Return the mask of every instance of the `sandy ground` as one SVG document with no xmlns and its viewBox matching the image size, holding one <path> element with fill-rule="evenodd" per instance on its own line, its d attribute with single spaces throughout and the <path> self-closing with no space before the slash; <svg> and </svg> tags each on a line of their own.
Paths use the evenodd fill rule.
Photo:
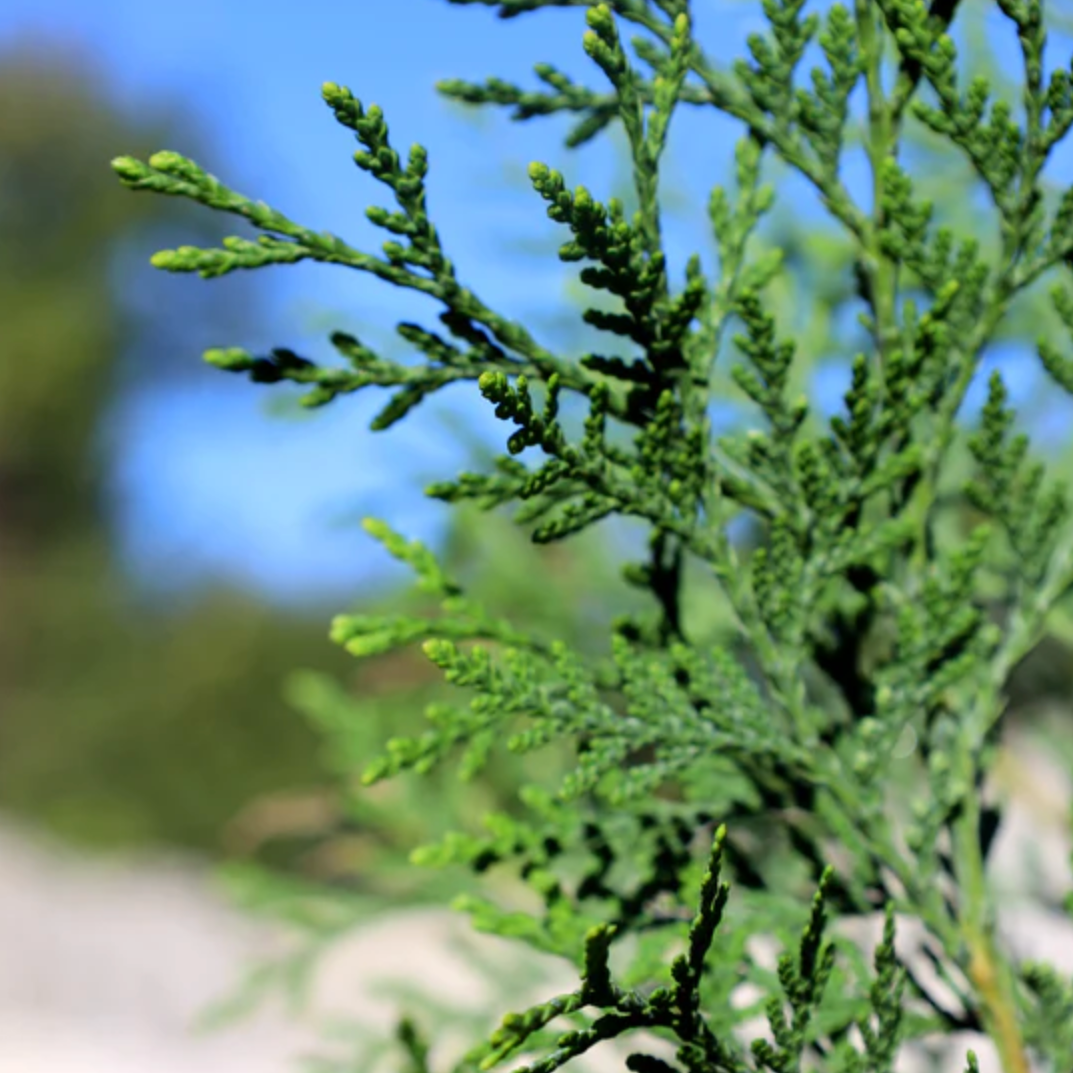
<svg viewBox="0 0 1073 1073">
<path fill-rule="evenodd" d="M 250 920 L 228 905 L 211 876 L 187 864 L 161 862 L 122 866 L 83 860 L 54 847 L 37 844 L 12 826 L 0 825 L 0 1073 L 280 1073 L 302 1069 L 300 1059 L 322 1049 L 324 1024 L 338 1018 L 357 1019 L 375 1038 L 388 1032 L 397 1012 L 390 981 L 415 983 L 471 1009 L 502 1012 L 502 1001 L 459 952 L 458 943 L 467 941 L 497 958 L 517 956 L 513 945 L 469 935 L 466 920 L 443 910 L 395 912 L 358 930 L 330 956 L 316 984 L 311 1010 L 296 1017 L 277 1007 L 230 1028 L 207 1034 L 192 1029 L 208 1003 L 229 993 L 245 968 L 281 940 L 268 925 Z M 1000 835 L 992 871 L 1002 893 L 1001 927 L 1018 956 L 1049 961 L 1073 974 L 1073 927 L 1060 913 L 1040 907 L 1039 895 L 1054 902 L 1070 889 L 1069 784 L 1044 751 L 1026 746 L 1023 755 L 1031 774 L 1024 804 L 1015 805 Z M 999 1069 L 989 1043 L 966 1036 L 950 1041 L 937 1069 L 961 1073 L 966 1046 L 976 1047 L 984 1073 Z M 533 998 L 573 986 L 571 975 L 548 965 Z M 899 1073 L 922 1073 L 931 1066 L 918 1054 L 906 1054 L 899 1063 Z M 622 1069 L 621 1059 L 606 1051 L 589 1069 Z M 913 929 L 903 927 L 898 936 L 908 953 L 913 943 Z"/>
</svg>

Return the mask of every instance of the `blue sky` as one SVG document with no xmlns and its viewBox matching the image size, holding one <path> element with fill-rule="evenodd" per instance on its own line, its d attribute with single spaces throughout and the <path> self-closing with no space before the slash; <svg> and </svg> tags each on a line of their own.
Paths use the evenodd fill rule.
<svg viewBox="0 0 1073 1073">
<path fill-rule="evenodd" d="M 567 121 L 557 118 L 511 124 L 504 109 L 480 109 L 477 123 L 465 120 L 433 90 L 435 80 L 452 76 L 478 81 L 494 74 L 535 88 L 532 64 L 546 60 L 587 85 L 600 86 L 604 77 L 582 52 L 583 10 L 554 9 L 503 22 L 485 7 L 458 7 L 441 0 L 368 0 L 247 3 L 243 0 L 186 0 L 181 4 L 148 4 L 141 0 L 6 0 L 0 8 L 0 40 L 30 28 L 83 42 L 108 71 L 117 95 L 132 107 L 157 95 L 182 101 L 199 119 L 253 197 L 261 198 L 305 225 L 333 231 L 373 253 L 387 236 L 364 219 L 365 206 L 391 203 L 389 192 L 352 164 L 353 136 L 334 122 L 318 91 L 326 79 L 348 85 L 363 101 L 383 107 L 396 149 L 418 140 L 430 150 L 429 211 L 462 280 L 498 312 L 527 324 L 556 310 L 573 267 L 503 249 L 512 236 L 535 242 L 564 238 L 530 188 L 505 189 L 503 171 L 539 158 L 604 198 L 616 162 L 605 136 L 578 152 L 561 147 Z M 251 584 L 282 600 L 347 596 L 360 581 L 385 570 L 386 558 L 353 523 L 357 516 L 376 513 L 410 535 L 436 543 L 450 508 L 422 499 L 421 483 L 453 476 L 466 458 L 451 433 L 421 412 L 386 434 L 369 434 L 366 424 L 384 397 L 348 399 L 296 421 L 271 415 L 270 391 L 222 376 L 135 397 L 122 411 L 116 480 L 123 508 L 118 523 L 126 559 L 138 577 L 180 583 L 218 574 Z M 260 272 L 272 317 L 243 339 L 205 339 L 202 345 L 283 345 L 329 360 L 328 330 L 341 327 L 386 350 L 394 346 L 393 324 L 407 318 L 435 328 L 440 305 L 358 273 L 304 264 Z M 736 135 L 734 126 L 708 110 L 682 109 L 671 126 L 671 180 L 687 192 L 700 224 L 710 184 L 726 176 Z M 758 3 L 694 0 L 696 34 L 711 57 L 724 62 L 742 53 L 745 34 L 761 27 Z M 455 388 L 431 409 L 450 407 L 481 437 L 503 442 L 488 406 L 471 390 Z M 696 249 L 713 270 L 707 241 L 682 219 L 667 222 L 667 245 L 674 286 L 680 286 L 685 258 Z M 601 336 L 588 330 L 574 335 L 551 329 L 537 335 L 574 353 L 601 346 Z M 1034 386 L 1021 361 L 1012 394 L 1023 397 Z M 226 165 L 204 160 L 203 165 L 228 182 Z M 819 387 L 828 404 L 840 376 Z"/>
</svg>

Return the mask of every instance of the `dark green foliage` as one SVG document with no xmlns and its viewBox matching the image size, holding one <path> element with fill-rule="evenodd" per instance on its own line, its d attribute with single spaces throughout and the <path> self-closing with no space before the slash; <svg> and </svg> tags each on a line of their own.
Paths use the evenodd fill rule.
<svg viewBox="0 0 1073 1073">
<path fill-rule="evenodd" d="M 425 734 L 395 737 L 364 772 L 366 783 L 454 762 L 467 779 L 502 757 L 564 744 L 575 751 L 568 771 L 522 791 L 522 811 L 488 815 L 486 836 L 457 831 L 414 854 L 419 863 L 514 871 L 535 895 L 537 908 L 517 909 L 471 894 L 459 900 L 477 926 L 573 961 L 579 988 L 507 1017 L 457 1068 L 491 1068 L 525 1051 L 527 1073 L 549 1073 L 601 1043 L 643 1029 L 673 1046 L 675 1063 L 642 1049 L 626 1061 L 635 1073 L 822 1069 L 889 1073 L 902 1045 L 932 1031 L 981 1030 L 995 1042 L 1005 1073 L 1027 1073 L 1029 1052 L 1057 1073 L 1069 1059 L 1070 983 L 1049 970 L 1017 966 L 997 938 L 985 864 L 1002 811 L 981 800 L 1015 667 L 1044 639 L 1049 617 L 1073 588 L 1068 500 L 1012 430 L 1003 379 L 995 373 L 979 428 L 967 438 L 958 418 L 982 357 L 1021 294 L 1042 276 L 1066 273 L 1073 256 L 1073 193 L 1048 206 L 1041 171 L 1073 120 L 1069 73 L 1042 74 L 1043 14 L 1039 0 L 1000 0 L 1024 55 L 1021 118 L 978 77 L 963 92 L 951 28 L 956 1 L 862 0 L 805 15 L 803 0 L 763 0 L 770 32 L 749 37 L 750 57 L 721 72 L 694 42 L 688 0 L 481 0 L 505 18 L 556 5 L 586 7 L 585 50 L 611 86 L 603 95 L 576 85 L 546 63 L 536 71 L 553 93 L 530 93 L 501 81 L 440 83 L 443 94 L 470 104 L 509 104 L 518 120 L 563 111 L 578 114 L 566 145 L 580 145 L 618 118 L 629 145 L 638 211 L 602 201 L 540 161 L 527 174 L 550 219 L 570 231 L 559 259 L 590 262 L 579 279 L 618 304 L 583 312 L 585 323 L 621 339 L 635 358 L 589 353 L 575 364 L 547 350 L 461 285 L 424 210 L 428 158 L 417 145 L 402 168 L 381 110 L 326 82 L 324 100 L 361 143 L 355 162 L 392 190 L 401 212 L 369 209 L 369 219 L 396 235 L 375 258 L 235 193 L 176 152 L 113 162 L 125 185 L 189 198 L 244 217 L 265 232 L 256 242 L 229 238 L 221 249 L 162 251 L 156 266 L 206 275 L 306 258 L 341 263 L 438 298 L 452 342 L 410 323 L 398 332 L 428 360 L 412 366 L 385 361 L 351 336 L 331 337 L 349 365 L 324 367 L 283 349 L 261 358 L 235 348 L 209 351 L 207 361 L 258 380 L 306 383 L 310 405 L 375 384 L 395 391 L 372 427 L 384 429 L 445 383 L 470 379 L 510 428 L 493 473 L 468 473 L 428 488 L 428 495 L 489 509 L 510 503 L 536 543 L 558 542 L 609 516 L 631 516 L 649 527 L 649 559 L 625 566 L 624 581 L 651 594 L 651 613 L 618 618 L 601 659 L 489 613 L 421 547 L 376 521 L 366 525 L 440 603 L 439 615 L 340 616 L 332 636 L 359 657 L 422 641 L 425 654 L 469 702 L 430 705 Z M 794 388 L 800 345 L 768 299 L 784 268 L 778 249 L 751 255 L 775 192 L 760 180 L 767 156 L 802 174 L 848 237 L 860 320 L 868 342 L 855 353 L 843 411 L 824 421 Z M 656 189 L 670 122 L 678 102 L 714 107 L 741 121 L 734 196 L 715 186 L 708 206 L 720 277 L 712 284 L 693 255 L 680 294 L 670 293 Z M 965 158 L 998 212 L 999 244 L 937 218 L 898 156 L 909 123 L 917 122 Z M 718 580 L 735 628 L 734 643 L 700 643 L 683 620 L 682 598 L 692 572 Z M 895 911 L 923 924 L 934 960 L 964 1009 L 950 1012 L 895 952 Z M 718 359 L 738 357 L 728 379 L 753 404 L 761 428 L 715 438 L 710 413 Z M 851 945 L 825 937 L 827 921 L 881 911 L 886 922 L 870 968 Z M 955 450 L 969 453 L 972 474 L 959 490 L 977 514 L 963 533 L 939 526 L 940 493 L 955 470 Z M 861 205 L 844 183 L 844 153 L 858 113 L 872 184 L 870 204 Z M 1041 339 L 1039 357 L 1056 384 L 1073 395 L 1068 340 Z M 772 972 L 745 947 L 748 937 L 773 934 L 786 950 Z M 587 406 L 581 437 L 572 441 L 559 416 L 569 395 Z M 399 1036 L 414 1069 L 427 1070 L 427 1048 L 407 1021 Z M 758 527 L 751 546 L 732 544 L 727 528 L 744 511 Z M 619 32 L 629 22 L 653 36 L 630 41 L 652 78 L 633 65 Z M 825 59 L 806 89 L 799 67 L 813 39 Z M 1060 284 L 1053 292 L 1057 317 L 1073 330 L 1073 296 Z M 765 994 L 758 1006 L 735 1008 L 731 994 L 746 980 Z M 745 1043 L 739 1029 L 763 1012 L 770 1037 Z M 754 853 L 757 834 L 779 841 L 778 852 Z"/>
</svg>

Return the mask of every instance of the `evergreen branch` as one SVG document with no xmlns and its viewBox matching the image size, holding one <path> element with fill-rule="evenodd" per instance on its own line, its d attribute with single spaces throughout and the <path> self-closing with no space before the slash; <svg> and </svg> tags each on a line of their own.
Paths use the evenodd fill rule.
<svg viewBox="0 0 1073 1073">
<path fill-rule="evenodd" d="M 906 108 L 916 91 L 924 73 L 924 64 L 918 51 L 903 51 L 892 101 L 891 119 L 897 129 Z M 947 32 L 953 21 L 960 0 L 932 0 L 928 10 L 928 21 L 933 35 L 937 37 Z M 897 38 L 897 32 L 900 22 L 894 8 L 879 4 Z"/>
<path fill-rule="evenodd" d="M 472 322 L 487 328 L 499 343 L 524 357 L 517 369 L 546 377 L 558 370 L 563 386 L 586 393 L 595 381 L 538 346 L 522 326 L 502 319 L 456 281 L 452 263 L 446 259 L 424 209 L 424 177 L 427 172 L 427 153 L 421 145 L 412 146 L 406 170 L 400 169 L 396 152 L 389 145 L 387 127 L 380 109 L 373 104 L 367 113 L 346 87 L 325 82 L 322 94 L 340 122 L 354 130 L 367 150 L 355 153 L 355 162 L 393 190 L 404 214 L 393 214 L 374 208 L 366 213 L 373 222 L 410 238 L 409 250 L 394 242 L 384 243 L 385 261 L 359 252 L 332 234 L 305 229 L 270 207 L 237 193 L 181 155 L 167 150 L 154 154 L 146 165 L 133 157 L 118 157 L 111 163 L 122 183 L 132 189 L 185 197 L 215 209 L 239 215 L 265 232 L 256 242 L 236 237 L 225 239 L 221 250 L 201 250 L 191 247 L 161 251 L 152 258 L 154 266 L 170 271 L 196 271 L 205 279 L 239 269 L 311 259 L 370 272 L 385 281 L 439 298 L 448 308 L 440 317 L 455 334 L 501 359 L 505 357 Z M 368 367 L 363 375 L 349 375 L 338 369 L 315 373 L 308 365 L 281 367 L 278 362 L 258 362 L 240 349 L 210 350 L 205 357 L 210 363 L 269 381 L 287 378 L 319 385 L 307 404 L 318 405 L 341 391 L 351 391 L 370 383 L 386 385 L 418 380 L 399 395 L 396 407 L 385 414 L 379 427 L 388 427 L 427 392 L 463 375 L 403 372 L 401 366 L 389 366 L 344 335 L 337 343 Z M 409 263 L 430 273 L 428 277 L 405 267 Z M 622 412 L 616 399 L 607 404 L 613 413 Z"/>
<path fill-rule="evenodd" d="M 380 111 L 329 82 L 324 98 L 362 145 L 354 160 L 393 191 L 399 211 L 370 208 L 368 218 L 398 237 L 375 259 L 236 193 L 175 152 L 113 161 L 122 182 L 242 216 L 263 232 L 256 241 L 228 237 L 220 249 L 161 251 L 156 266 L 213 277 L 233 270 L 308 259 L 344 264 L 442 300 L 441 321 L 468 350 L 414 323 L 398 331 L 428 361 L 416 367 L 385 361 L 351 335 L 331 337 L 349 367 L 323 368 L 283 347 L 258 358 L 237 347 L 209 350 L 208 362 L 258 381 L 305 384 L 310 406 L 370 385 L 397 388 L 373 428 L 389 427 L 445 383 L 470 379 L 510 429 L 493 472 L 433 483 L 429 495 L 491 507 L 513 503 L 536 543 L 563 539 L 615 514 L 646 522 L 649 554 L 622 574 L 654 607 L 613 623 L 610 659 L 600 664 L 488 614 L 442 569 L 430 551 L 372 520 L 365 525 L 442 605 L 438 617 L 352 614 L 336 618 L 331 636 L 359 657 L 418 641 L 450 685 L 471 691 L 468 705 L 429 704 L 425 734 L 393 738 L 364 774 L 367 782 L 457 759 L 460 776 L 473 778 L 501 747 L 518 754 L 567 743 L 576 754 L 552 788 L 526 788 L 523 815 L 492 813 L 480 838 L 457 832 L 413 854 L 420 864 L 513 865 L 543 906 L 535 913 L 508 910 L 475 895 L 459 901 L 478 927 L 572 960 L 582 975 L 578 989 L 509 1016 L 458 1068 L 491 1068 L 525 1048 L 544 1052 L 525 1071 L 550 1073 L 599 1043 L 645 1028 L 674 1038 L 677 1065 L 637 1052 L 626 1063 L 636 1073 L 788 1072 L 817 1057 L 832 1071 L 891 1073 L 900 1043 L 932 1028 L 981 1027 L 997 1045 L 1005 1073 L 1026 1073 L 1030 1048 L 1065 1059 L 1073 991 L 1042 967 L 1014 967 L 998 941 L 984 868 L 1002 813 L 979 802 L 1016 665 L 1041 641 L 1048 618 L 1073 587 L 1068 498 L 1029 454 L 999 376 L 992 377 L 979 429 L 966 439 L 973 470 L 961 490 L 980 518 L 953 539 L 936 525 L 960 410 L 982 354 L 1020 294 L 1050 268 L 1073 263 L 1073 191 L 1064 191 L 1046 228 L 1042 169 L 1073 122 L 1073 80 L 1062 70 L 1043 80 L 1044 22 L 1040 0 L 998 0 L 1022 50 L 1021 122 L 982 77 L 959 89 L 958 52 L 949 35 L 957 0 L 861 0 L 804 16 L 804 0 L 763 0 L 770 31 L 748 38 L 749 58 L 717 71 L 694 42 L 688 0 L 452 0 L 498 7 L 501 19 L 546 7 L 586 7 L 585 50 L 615 91 L 597 95 L 545 63 L 535 69 L 552 93 L 529 94 L 500 80 L 441 83 L 441 92 L 466 102 L 514 105 L 514 118 L 573 112 L 568 145 L 581 145 L 618 117 L 625 129 L 639 209 L 633 218 L 537 161 L 528 175 L 551 220 L 570 228 L 559 259 L 590 262 L 580 280 L 619 299 L 621 310 L 585 310 L 582 319 L 638 348 L 633 360 L 588 353 L 576 366 L 551 354 L 460 286 L 425 210 L 426 153 L 418 144 L 402 168 Z M 843 411 L 819 423 L 794 385 L 801 359 L 765 292 L 783 265 L 779 250 L 748 260 L 748 242 L 775 196 L 759 179 L 765 149 L 802 175 L 850 235 L 868 348 L 855 356 Z M 720 258 L 720 278 L 710 286 L 693 255 L 681 293 L 670 294 L 656 189 L 671 118 L 678 102 L 713 105 L 746 126 L 736 152 L 736 200 L 715 186 L 708 211 Z M 1001 231 L 997 250 L 942 226 L 898 158 L 906 109 L 961 153 L 991 193 Z M 734 317 L 732 381 L 757 408 L 765 427 L 712 441 L 713 366 Z M 881 906 L 887 919 L 870 971 L 858 957 L 853 981 L 824 935 L 828 913 L 867 913 Z M 684 598 L 689 566 L 698 564 L 720 583 L 737 637 L 695 641 Z M 872 198 L 865 214 L 840 180 L 850 97 L 863 78 Z M 948 1011 L 894 955 L 894 912 L 913 914 L 928 934 L 924 952 L 961 1007 Z M 805 908 L 787 876 L 807 875 L 816 888 L 798 944 L 771 972 L 745 951 L 747 934 L 800 927 Z M 889 811 L 887 772 L 909 736 L 925 787 L 903 832 Z M 759 981 L 771 1036 L 744 1053 L 732 1035 L 745 1014 L 729 1007 L 734 986 Z M 1058 385 L 1073 394 L 1073 364 L 1051 338 L 1039 340 L 1040 363 Z M 748 838 L 775 830 L 797 871 L 771 868 Z M 558 415 L 564 390 L 587 399 L 583 433 L 573 443 Z M 428 1073 L 428 1048 L 406 1021 L 399 1036 L 414 1073 Z M 653 78 L 643 78 L 621 42 L 619 22 L 635 22 L 655 38 L 631 43 Z M 745 508 L 759 525 L 750 549 L 732 544 L 727 526 Z M 633 935 L 640 947 L 626 974 L 612 973 L 611 946 Z M 814 39 L 826 61 L 803 87 L 797 69 Z M 1073 336 L 1073 298 L 1061 287 L 1051 293 L 1058 319 Z M 895 83 L 885 89 L 882 66 L 888 37 L 900 50 Z M 694 835 L 717 826 L 707 862 L 697 859 Z M 629 445 L 609 442 L 608 418 L 627 426 Z M 731 914 L 724 865 L 742 896 Z M 532 447 L 546 457 L 534 468 L 515 457 Z M 827 861 L 837 851 L 852 863 L 838 876 Z M 907 988 L 930 1012 L 905 1007 Z"/>
<path fill-rule="evenodd" d="M 700 90 L 684 85 L 678 91 L 679 99 L 687 103 L 709 104 L 744 122 L 761 144 L 771 144 L 782 158 L 813 184 L 829 211 L 859 238 L 867 231 L 866 221 L 845 188 L 825 164 L 807 153 L 803 144 L 778 117 L 772 118 L 751 96 L 740 80 L 717 69 L 704 55 L 698 45 L 690 43 L 689 70 L 700 78 L 705 89 Z M 653 33 L 665 47 L 671 48 L 675 30 L 652 13 L 645 0 L 615 0 L 601 6 Z M 437 84 L 442 93 L 470 103 L 523 103 L 519 91 L 505 91 L 505 83 L 498 80 L 489 84 L 492 96 L 486 95 L 479 86 L 453 80 Z M 476 3 L 500 7 L 500 18 L 508 18 L 546 7 L 594 7 L 592 0 L 448 0 L 456 4 Z M 636 89 L 646 103 L 656 102 L 656 89 L 639 84 Z M 592 96 L 589 107 L 607 111 L 611 102 Z M 573 97 L 570 102 L 570 110 L 578 110 L 579 98 Z M 549 103 L 539 114 L 549 114 L 553 109 Z"/>
</svg>

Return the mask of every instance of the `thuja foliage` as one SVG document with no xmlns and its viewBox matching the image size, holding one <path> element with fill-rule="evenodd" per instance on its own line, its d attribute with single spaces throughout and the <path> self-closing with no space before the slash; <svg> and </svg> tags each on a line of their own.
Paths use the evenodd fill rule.
<svg viewBox="0 0 1073 1073">
<path fill-rule="evenodd" d="M 625 1064 L 636 1073 L 822 1070 L 887 1073 L 903 1046 L 927 1033 L 983 1032 L 1008 1073 L 1068 1069 L 1073 1053 L 1073 982 L 1045 964 L 1018 962 L 1000 940 L 985 869 L 1003 811 L 982 796 L 1001 734 L 1010 672 L 1040 640 L 1050 613 L 1073 586 L 1068 500 L 1017 432 L 1002 376 L 994 373 L 977 427 L 957 420 L 982 358 L 1018 296 L 1046 274 L 1059 317 L 1073 335 L 1073 186 L 1050 205 L 1042 172 L 1073 121 L 1071 71 L 1044 68 L 1046 30 L 1042 0 L 995 0 L 1024 60 L 1019 100 L 994 99 L 986 78 L 959 79 L 955 0 L 861 0 L 806 14 L 804 0 L 762 0 L 769 29 L 748 37 L 749 58 L 720 69 L 694 40 L 689 0 L 451 0 L 495 6 L 503 19 L 550 7 L 586 7 L 584 45 L 601 88 L 579 86 L 548 63 L 535 68 L 547 90 L 527 91 L 501 80 L 440 83 L 448 98 L 512 106 L 514 119 L 571 112 L 567 146 L 581 146 L 617 120 L 628 137 L 639 210 L 631 216 L 539 161 L 528 166 L 534 195 L 566 233 L 560 259 L 589 262 L 579 279 L 619 299 L 619 311 L 586 310 L 584 321 L 625 341 L 633 359 L 591 353 L 572 363 L 490 308 L 459 278 L 426 211 L 427 152 L 416 143 L 402 163 L 381 110 L 331 82 L 322 91 L 336 119 L 358 137 L 357 165 L 392 191 L 397 208 L 370 207 L 367 218 L 394 236 L 373 256 L 235 191 L 176 151 L 112 162 L 127 187 L 184 197 L 245 218 L 261 235 L 156 253 L 156 267 L 205 276 L 308 259 L 359 269 L 442 302 L 443 334 L 412 322 L 397 327 L 422 360 L 388 362 L 351 334 L 330 337 L 344 364 L 324 365 L 280 347 L 263 357 L 235 347 L 207 351 L 206 361 L 259 382 L 303 384 L 309 407 L 375 385 L 391 393 L 371 427 L 385 430 L 446 384 L 470 380 L 508 429 L 493 472 L 466 473 L 426 489 L 437 500 L 509 506 L 537 543 L 563 540 L 611 515 L 634 517 L 650 531 L 648 559 L 625 565 L 624 581 L 651 595 L 651 614 L 617 618 L 602 661 L 487 611 L 446 574 L 431 551 L 373 519 L 365 527 L 441 604 L 440 616 L 340 615 L 331 636 L 359 659 L 417 642 L 460 692 L 459 703 L 430 706 L 426 734 L 393 740 L 363 774 L 367 783 L 451 763 L 470 778 L 501 755 L 569 742 L 577 758 L 562 784 L 524 787 L 524 814 L 489 816 L 485 833 L 459 832 L 414 854 L 419 863 L 513 869 L 539 898 L 535 912 L 464 898 L 477 926 L 574 962 L 578 987 L 503 1018 L 498 1028 L 460 1060 L 459 1070 L 523 1061 L 528 1073 L 550 1073 L 605 1041 L 639 1034 L 671 1044 L 663 1058 L 640 1044 Z M 761 174 L 776 159 L 798 172 L 854 244 L 859 321 L 867 333 L 839 413 L 824 420 L 788 388 L 796 347 L 768 310 L 764 291 L 781 270 L 779 254 L 751 255 L 750 246 L 775 194 Z M 679 105 L 716 108 L 740 122 L 733 191 L 713 186 L 707 216 L 720 256 L 714 281 L 691 256 L 682 289 L 672 291 L 661 235 L 658 170 Z M 901 149 L 907 124 L 921 123 L 972 164 L 1000 229 L 1000 252 L 984 256 L 978 234 L 954 232 L 917 193 Z M 708 571 L 721 583 L 750 660 L 691 638 L 680 608 L 688 571 Z M 953 448 L 967 442 L 975 469 L 964 489 L 980 520 L 963 541 L 942 541 L 934 523 Z M 713 368 L 725 360 L 762 426 L 740 436 L 712 432 Z M 870 962 L 832 934 L 832 922 L 875 913 L 885 922 Z M 895 948 L 895 915 L 919 922 L 941 992 Z M 1037 357 L 1060 390 L 1073 394 L 1070 338 L 1040 338 Z M 856 197 L 844 181 L 851 134 L 864 146 L 871 190 Z M 778 869 L 750 854 L 749 830 L 778 831 L 786 848 Z M 429 1045 L 409 1020 L 399 1030 L 414 1070 L 429 1069 Z M 727 534 L 739 514 L 751 518 L 761 537 L 748 555 Z M 588 409 L 580 435 L 567 433 L 559 403 L 574 397 Z M 766 933 L 785 947 L 772 971 L 747 943 Z M 750 1006 L 731 999 L 745 981 L 764 995 Z M 760 1014 L 768 1027 L 750 1040 L 741 1025 Z M 908 783 L 893 779 L 894 758 L 907 755 Z"/>
</svg>

